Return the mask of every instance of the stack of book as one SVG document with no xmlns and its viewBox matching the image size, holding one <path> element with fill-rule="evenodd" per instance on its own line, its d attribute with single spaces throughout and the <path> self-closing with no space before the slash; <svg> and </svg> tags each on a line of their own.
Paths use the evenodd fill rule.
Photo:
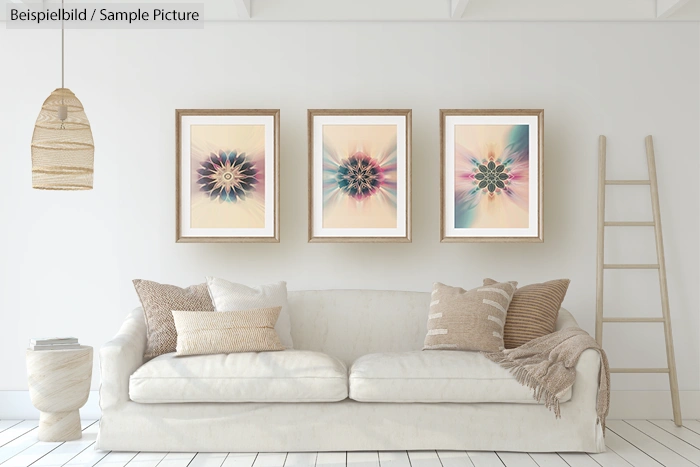
<svg viewBox="0 0 700 467">
<path fill-rule="evenodd" d="M 30 340 L 30 349 L 35 351 L 48 350 L 64 350 L 79 349 L 80 345 L 77 338 L 69 337 L 62 338 L 55 337 L 51 338 L 35 338 Z"/>
</svg>

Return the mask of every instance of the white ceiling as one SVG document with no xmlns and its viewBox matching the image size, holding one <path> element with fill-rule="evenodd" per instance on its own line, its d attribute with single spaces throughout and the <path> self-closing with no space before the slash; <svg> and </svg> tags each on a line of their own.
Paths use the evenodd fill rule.
<svg viewBox="0 0 700 467">
<path fill-rule="evenodd" d="M 249 11 L 252 20 L 285 21 L 351 21 L 355 20 L 376 21 L 431 21 L 452 20 L 475 21 L 612 21 L 681 20 L 700 21 L 700 0 L 207 0 L 205 8 L 215 10 L 217 15 L 236 15 L 236 8 L 230 6 L 237 3 L 240 11 Z M 248 9 L 241 5 L 250 5 Z"/>
<path fill-rule="evenodd" d="M 209 21 L 700 21 L 700 0 L 198 0 L 204 5 L 205 19 Z M 198 3 L 197 0 L 170 0 L 146 1 L 142 0 L 138 3 Z M 96 3 L 96 0 L 64 0 L 68 3 Z M 5 3 L 33 2 L 37 0 L 0 0 Z M 123 0 L 97 0 L 106 3 L 123 3 Z M 4 7 L 0 12 L 0 20 L 4 19 L 6 11 Z M 43 0 L 52 4 L 60 0 Z"/>
</svg>

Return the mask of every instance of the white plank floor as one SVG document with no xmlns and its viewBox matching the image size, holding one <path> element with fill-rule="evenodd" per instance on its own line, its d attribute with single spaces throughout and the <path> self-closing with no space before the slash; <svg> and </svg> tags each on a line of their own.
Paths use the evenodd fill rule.
<svg viewBox="0 0 700 467">
<path fill-rule="evenodd" d="M 609 420 L 606 438 L 607 452 L 598 454 L 568 453 L 530 453 L 443 451 L 328 452 L 314 453 L 206 453 L 116 452 L 94 451 L 98 425 L 95 420 L 82 421 L 83 436 L 80 440 L 63 443 L 39 442 L 36 435 L 38 422 L 34 420 L 0 420 L 0 467 L 268 467 L 631 467 L 700 467 L 700 420 L 687 420 L 680 429 L 669 420 Z"/>
</svg>

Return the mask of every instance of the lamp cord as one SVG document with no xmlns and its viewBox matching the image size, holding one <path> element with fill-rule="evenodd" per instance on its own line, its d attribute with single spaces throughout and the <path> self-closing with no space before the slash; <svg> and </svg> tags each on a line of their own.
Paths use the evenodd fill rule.
<svg viewBox="0 0 700 467">
<path fill-rule="evenodd" d="M 63 89 L 65 88 L 64 81 L 64 18 L 63 12 L 64 4 L 64 0 L 61 0 L 61 88 Z M 59 117 L 61 120 L 60 130 L 65 128 L 65 119 L 67 115 L 67 108 L 65 114 L 62 119 L 59 111 Z M 61 103 L 61 107 L 65 107 L 65 104 L 62 96 Z"/>
<path fill-rule="evenodd" d="M 64 32 L 64 25 L 63 14 L 64 0 L 61 0 L 61 87 L 64 88 Z"/>
</svg>

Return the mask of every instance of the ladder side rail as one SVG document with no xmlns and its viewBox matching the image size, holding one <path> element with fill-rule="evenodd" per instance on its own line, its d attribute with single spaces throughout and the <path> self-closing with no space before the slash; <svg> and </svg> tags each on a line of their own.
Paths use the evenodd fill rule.
<svg viewBox="0 0 700 467">
<path fill-rule="evenodd" d="M 675 355 L 672 335 L 666 270 L 662 231 L 657 177 L 653 142 L 653 138 L 650 134 L 645 140 L 649 174 L 653 217 L 656 242 L 657 262 L 659 266 L 659 276 L 662 312 L 664 323 L 667 359 L 669 371 L 669 379 L 672 402 L 674 421 L 677 426 L 682 426 L 682 422 L 675 359 Z"/>
<path fill-rule="evenodd" d="M 598 205 L 597 228 L 597 247 L 596 282 L 597 291 L 596 296 L 596 314 L 595 337 L 598 344 L 602 346 L 603 332 L 603 298 L 604 276 L 604 260 L 605 216 L 606 166 L 606 137 L 600 134 L 599 139 L 598 184 Z"/>
</svg>

